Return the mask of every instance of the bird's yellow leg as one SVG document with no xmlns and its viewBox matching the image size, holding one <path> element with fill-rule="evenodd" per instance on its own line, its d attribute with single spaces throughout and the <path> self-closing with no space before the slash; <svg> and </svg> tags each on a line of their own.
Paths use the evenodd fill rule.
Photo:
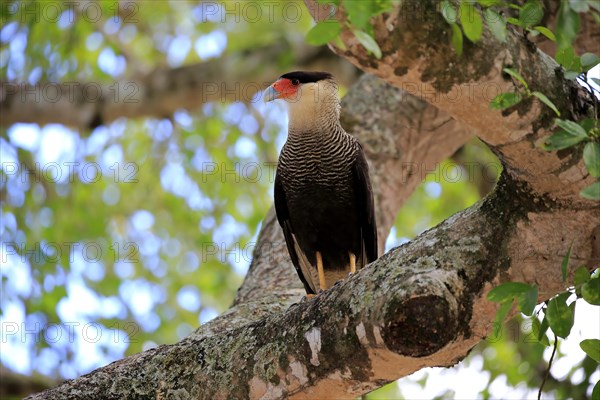
<svg viewBox="0 0 600 400">
<path fill-rule="evenodd" d="M 320 289 L 322 290 L 326 290 L 327 288 L 325 277 L 321 253 L 317 250 L 316 255 L 317 265 L 319 280 Z"/>
<path fill-rule="evenodd" d="M 350 273 L 354 274 L 356 271 L 356 256 L 351 252 L 349 252 L 350 262 Z"/>
</svg>

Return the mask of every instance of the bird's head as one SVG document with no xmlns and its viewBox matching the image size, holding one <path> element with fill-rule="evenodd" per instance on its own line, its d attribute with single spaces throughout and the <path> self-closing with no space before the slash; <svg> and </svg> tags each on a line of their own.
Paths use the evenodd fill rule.
<svg viewBox="0 0 600 400">
<path fill-rule="evenodd" d="M 329 119 L 333 115 L 339 119 L 339 101 L 337 85 L 331 74 L 326 72 L 296 71 L 284 74 L 270 86 L 266 89 L 263 95 L 264 103 L 279 99 L 284 100 L 288 105 L 290 113 L 290 122 L 294 124 L 304 124 L 319 118 L 319 116 L 327 116 Z"/>
</svg>

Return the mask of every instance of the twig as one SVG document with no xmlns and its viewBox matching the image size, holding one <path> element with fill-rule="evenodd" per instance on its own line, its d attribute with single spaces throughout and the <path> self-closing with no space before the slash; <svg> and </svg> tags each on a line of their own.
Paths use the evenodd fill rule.
<svg viewBox="0 0 600 400">
<path fill-rule="evenodd" d="M 541 398 L 543 388 L 547 379 L 549 375 L 553 360 L 557 349 L 558 341 L 556 334 L 554 334 L 554 341 L 553 350 L 550 358 L 548 364 L 542 383 L 539 390 L 537 399 L 540 400 Z"/>
</svg>

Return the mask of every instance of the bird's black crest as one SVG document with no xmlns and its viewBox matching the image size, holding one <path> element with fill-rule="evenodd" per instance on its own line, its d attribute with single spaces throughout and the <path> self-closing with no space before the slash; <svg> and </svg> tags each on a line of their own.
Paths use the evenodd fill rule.
<svg viewBox="0 0 600 400">
<path fill-rule="evenodd" d="M 279 78 L 291 79 L 289 80 L 296 79 L 302 84 L 307 83 L 316 82 L 327 79 L 332 79 L 333 75 L 327 72 L 305 71 L 293 71 L 295 72 L 290 72 L 283 75 Z"/>
</svg>

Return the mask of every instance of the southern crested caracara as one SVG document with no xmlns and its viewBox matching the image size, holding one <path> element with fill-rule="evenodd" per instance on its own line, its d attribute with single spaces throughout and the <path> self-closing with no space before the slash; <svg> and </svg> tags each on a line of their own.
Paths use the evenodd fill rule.
<svg viewBox="0 0 600 400">
<path fill-rule="evenodd" d="M 360 269 L 377 258 L 377 234 L 373 198 L 368 171 L 368 166 L 361 146 L 355 138 L 344 131 L 340 124 L 340 104 L 336 84 L 331 74 L 324 72 L 298 72 L 284 74 L 264 92 L 264 102 L 282 98 L 289 105 L 288 138 L 280 153 L 274 188 L 274 198 L 277 217 L 283 230 L 290 257 L 309 296 L 332 286 L 339 280 Z"/>
</svg>

